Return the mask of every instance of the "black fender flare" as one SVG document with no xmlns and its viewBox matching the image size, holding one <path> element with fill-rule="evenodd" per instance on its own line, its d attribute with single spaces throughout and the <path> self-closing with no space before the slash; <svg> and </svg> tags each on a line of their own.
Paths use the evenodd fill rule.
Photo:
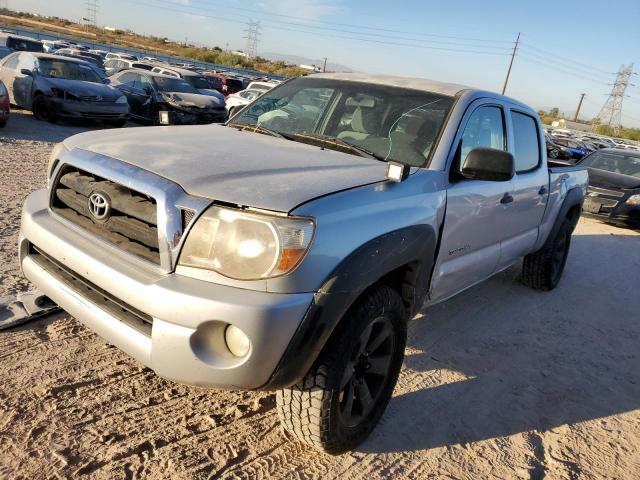
<svg viewBox="0 0 640 480">
<path fill-rule="evenodd" d="M 574 207 L 579 206 L 578 212 L 569 219 L 571 222 L 571 231 L 573 231 L 580 217 L 584 196 L 582 189 L 579 187 L 575 187 L 569 190 L 560 208 L 553 226 L 542 248 L 554 239 L 564 220 L 568 215 L 569 211 Z"/>
<path fill-rule="evenodd" d="M 438 236 L 437 231 L 429 225 L 415 225 L 387 233 L 373 239 L 362 245 L 343 260 L 324 281 L 322 286 L 314 295 L 313 301 L 269 380 L 261 389 L 278 389 L 295 384 L 309 371 L 336 327 L 350 307 L 365 290 L 393 271 L 411 264 L 411 282 L 407 285 L 403 285 L 403 296 L 407 309 L 408 316 L 412 316 L 416 309 L 420 308 L 426 296 L 435 258 Z"/>
</svg>

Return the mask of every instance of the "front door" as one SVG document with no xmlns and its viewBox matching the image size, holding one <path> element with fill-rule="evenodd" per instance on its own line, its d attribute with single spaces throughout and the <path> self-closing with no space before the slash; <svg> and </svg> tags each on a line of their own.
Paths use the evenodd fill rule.
<svg viewBox="0 0 640 480">
<path fill-rule="evenodd" d="M 507 212 L 511 207 L 510 194 L 512 187 L 512 181 L 492 181 L 465 179 L 458 174 L 461 165 L 469 152 L 474 148 L 483 147 L 507 150 L 507 138 L 504 105 L 480 100 L 471 105 L 462 122 L 464 126 L 456 140 L 459 145 L 451 166 L 451 182 L 447 190 L 447 203 L 440 248 L 431 283 L 430 302 L 436 302 L 445 299 L 486 278 L 496 271 L 500 257 L 500 244 L 508 219 Z"/>
</svg>

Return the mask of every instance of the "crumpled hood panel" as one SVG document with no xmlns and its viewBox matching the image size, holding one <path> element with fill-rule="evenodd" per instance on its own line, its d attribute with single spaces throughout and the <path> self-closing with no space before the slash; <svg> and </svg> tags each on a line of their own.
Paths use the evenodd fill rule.
<svg viewBox="0 0 640 480">
<path fill-rule="evenodd" d="M 375 160 L 325 149 L 270 136 L 218 125 L 146 127 L 88 132 L 72 136 L 64 142 L 68 149 L 79 148 L 114 158 L 140 167 L 176 182 L 189 194 L 240 205 L 286 212 L 314 198 L 350 188 L 384 180 L 386 176 L 386 163 Z"/>
</svg>

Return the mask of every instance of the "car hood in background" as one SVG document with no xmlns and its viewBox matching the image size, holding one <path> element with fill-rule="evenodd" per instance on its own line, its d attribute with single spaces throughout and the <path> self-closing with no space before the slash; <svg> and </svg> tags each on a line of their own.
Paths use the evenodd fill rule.
<svg viewBox="0 0 640 480">
<path fill-rule="evenodd" d="M 235 204 L 283 212 L 287 212 L 314 198 L 347 189 L 384 180 L 386 176 L 386 163 L 376 160 L 343 153 L 270 136 L 218 125 L 137 128 L 88 132 L 73 136 L 64 141 L 68 149 L 83 149 L 133 164 L 177 183 L 189 194 Z"/>
<path fill-rule="evenodd" d="M 212 89 L 198 89 L 198 92 L 204 95 L 214 97 L 220 100 L 222 105 L 224 105 L 225 100 L 225 96 L 216 90 Z"/>
<path fill-rule="evenodd" d="M 100 96 L 105 100 L 115 100 L 123 94 L 115 88 L 105 84 L 84 81 L 76 80 L 69 80 L 60 78 L 40 77 L 38 81 L 42 82 L 50 88 L 58 88 L 77 96 Z"/>
<path fill-rule="evenodd" d="M 599 169 L 588 167 L 589 177 L 589 183 L 591 186 L 609 189 L 631 189 L 640 188 L 640 178 L 628 175 L 621 174 Z"/>
<path fill-rule="evenodd" d="M 218 109 L 225 105 L 219 101 L 217 97 L 198 93 L 162 92 L 162 96 L 170 99 L 178 105 L 178 106 L 187 108 L 191 107 Z"/>
</svg>

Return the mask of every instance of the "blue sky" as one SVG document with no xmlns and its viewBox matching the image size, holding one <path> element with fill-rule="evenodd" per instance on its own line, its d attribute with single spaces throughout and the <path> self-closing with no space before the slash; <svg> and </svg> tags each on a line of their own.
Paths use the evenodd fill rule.
<svg viewBox="0 0 640 480">
<path fill-rule="evenodd" d="M 273 52 L 316 58 L 328 57 L 330 62 L 343 64 L 360 71 L 415 76 L 465 84 L 496 91 L 501 90 L 515 36 L 521 31 L 522 47 L 515 61 L 507 94 L 538 108 L 558 107 L 569 115 L 573 115 L 581 93 L 587 93 L 580 117 L 590 118 L 597 114 L 611 88 L 615 72 L 624 64 L 635 63 L 635 70 L 640 72 L 640 0 L 621 0 L 611 4 L 589 0 L 541 1 L 498 0 L 396 1 L 368 0 L 101 0 L 97 24 L 131 29 L 137 32 L 165 36 L 177 40 L 241 49 L 245 46 L 243 23 L 252 19 L 260 21 L 262 26 L 258 52 Z M 77 20 L 84 15 L 85 0 L 7 0 L 10 8 Z M 628 88 L 623 110 L 623 125 L 640 127 L 640 76 L 634 75 L 636 86 Z"/>
</svg>

